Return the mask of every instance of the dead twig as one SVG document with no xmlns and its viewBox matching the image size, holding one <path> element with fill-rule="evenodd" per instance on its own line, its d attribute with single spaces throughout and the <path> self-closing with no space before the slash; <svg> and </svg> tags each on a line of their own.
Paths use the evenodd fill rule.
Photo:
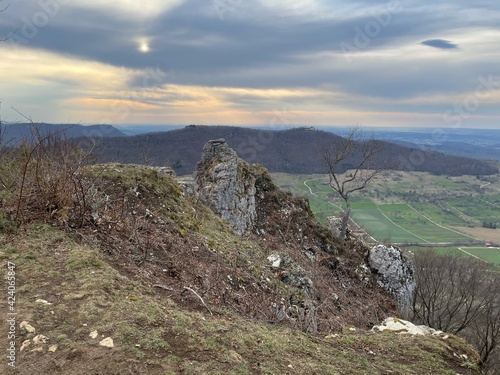
<svg viewBox="0 0 500 375">
<path fill-rule="evenodd" d="M 175 292 L 175 290 L 166 286 L 160 284 L 156 284 L 152 286 L 158 288 L 173 292 Z"/>
<path fill-rule="evenodd" d="M 211 315 L 213 315 L 211 311 L 205 303 L 203 299 L 196 291 L 189 287 L 184 287 L 184 290 L 188 290 L 190 291 L 197 296 L 200 301 L 201 301 L 203 305 L 207 310 L 210 314 Z"/>
</svg>

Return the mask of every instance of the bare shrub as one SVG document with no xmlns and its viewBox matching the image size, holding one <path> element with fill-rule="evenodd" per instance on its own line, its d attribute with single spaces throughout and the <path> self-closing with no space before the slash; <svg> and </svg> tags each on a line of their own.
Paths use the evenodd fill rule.
<svg viewBox="0 0 500 375">
<path fill-rule="evenodd" d="M 497 360 L 494 355 L 500 342 L 500 299 L 498 292 L 500 285 L 500 274 L 487 263 L 483 261 L 469 257 L 454 254 L 450 255 L 439 254 L 432 250 L 416 252 L 414 261 L 417 284 L 413 307 L 413 321 L 447 332 L 461 335 L 475 345 L 480 353 L 483 364 L 487 368 L 492 368 L 491 364 Z"/>
<path fill-rule="evenodd" d="M 18 147 L 8 147 L 0 150 L 0 182 L 5 202 L 4 205 L 12 215 L 13 220 L 21 224 L 35 219 L 56 220 L 70 226 L 81 226 L 84 213 L 88 208 L 86 197 L 91 184 L 86 180 L 81 172 L 84 165 L 90 162 L 92 151 L 84 151 L 78 147 L 61 132 L 42 135 L 36 125 L 32 123 L 32 135 L 30 139 L 24 139 Z"/>
</svg>

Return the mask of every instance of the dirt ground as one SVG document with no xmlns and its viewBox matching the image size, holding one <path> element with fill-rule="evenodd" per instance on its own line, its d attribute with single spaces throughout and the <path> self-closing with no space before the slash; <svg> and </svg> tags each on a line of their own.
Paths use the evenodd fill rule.
<svg viewBox="0 0 500 375">
<path fill-rule="evenodd" d="M 477 228 L 459 227 L 453 227 L 457 230 L 468 234 L 473 236 L 478 239 L 490 242 L 500 243 L 500 229 Z"/>
</svg>

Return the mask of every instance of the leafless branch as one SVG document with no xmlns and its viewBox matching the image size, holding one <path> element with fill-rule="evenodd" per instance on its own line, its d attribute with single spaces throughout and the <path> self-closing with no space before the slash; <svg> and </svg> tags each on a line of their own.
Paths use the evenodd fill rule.
<svg viewBox="0 0 500 375">
<path fill-rule="evenodd" d="M 351 211 L 350 200 L 350 194 L 357 191 L 364 189 L 373 179 L 384 171 L 389 169 L 389 163 L 381 160 L 379 156 L 383 150 L 384 143 L 373 139 L 365 139 L 360 128 L 354 127 L 345 138 L 340 137 L 329 148 L 325 148 L 320 151 L 320 155 L 323 162 L 329 175 L 329 184 L 331 188 L 339 194 L 346 204 L 346 208 L 342 219 L 341 238 L 341 242 L 344 242 Z"/>
<path fill-rule="evenodd" d="M 210 314 L 211 315 L 213 315 L 211 311 L 205 303 L 203 299 L 196 291 L 189 287 L 184 287 L 184 290 L 188 290 L 192 292 L 200 300 L 203 305 L 207 310 Z"/>
</svg>

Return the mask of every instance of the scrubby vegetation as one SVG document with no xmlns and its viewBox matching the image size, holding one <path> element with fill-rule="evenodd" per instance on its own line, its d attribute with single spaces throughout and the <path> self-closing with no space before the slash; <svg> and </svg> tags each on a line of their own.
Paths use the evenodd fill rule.
<svg viewBox="0 0 500 375">
<path fill-rule="evenodd" d="M 42 137 L 32 144 L 26 143 L 15 149 L 1 149 L 0 258 L 16 264 L 18 276 L 18 323 L 26 321 L 37 330 L 33 334 L 18 326 L 18 348 L 28 343 L 18 354 L 16 373 L 86 374 L 91 373 L 121 374 L 210 373 L 242 373 L 434 374 L 477 373 L 479 357 L 465 342 L 454 337 L 422 337 L 368 333 L 371 326 L 396 313 L 394 303 L 363 270 L 365 247 L 353 238 L 342 247 L 313 216 L 306 199 L 293 197 L 277 188 L 264 168 L 255 164 L 252 170 L 256 177 L 258 225 L 254 233 L 241 237 L 178 183 L 169 169 L 117 164 L 92 164 L 91 156 L 59 137 Z M 114 341 L 114 349 L 99 346 L 99 341 L 109 337 Z M 34 335 L 45 335 L 46 343 L 35 344 Z M 280 266 L 272 266 L 269 256 L 281 258 Z"/>
</svg>

